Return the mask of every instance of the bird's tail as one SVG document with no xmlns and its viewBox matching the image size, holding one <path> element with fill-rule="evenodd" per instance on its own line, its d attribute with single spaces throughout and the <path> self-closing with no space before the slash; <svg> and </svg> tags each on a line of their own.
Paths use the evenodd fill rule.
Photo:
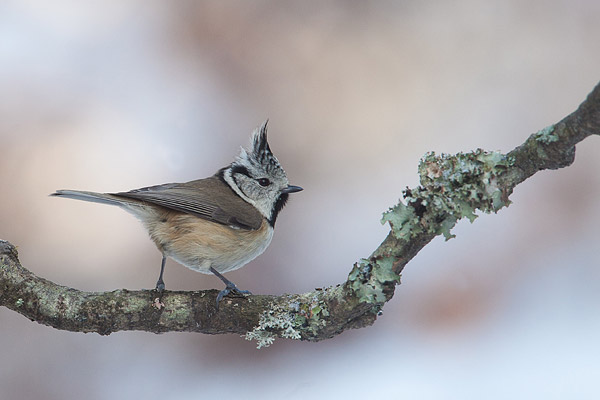
<svg viewBox="0 0 600 400">
<path fill-rule="evenodd" d="M 69 198 L 79 200 L 98 203 L 111 205 L 122 206 L 127 205 L 127 200 L 121 199 L 113 195 L 105 193 L 101 193 L 85 191 L 71 190 L 58 190 L 54 193 L 50 194 L 50 196 Z"/>
</svg>

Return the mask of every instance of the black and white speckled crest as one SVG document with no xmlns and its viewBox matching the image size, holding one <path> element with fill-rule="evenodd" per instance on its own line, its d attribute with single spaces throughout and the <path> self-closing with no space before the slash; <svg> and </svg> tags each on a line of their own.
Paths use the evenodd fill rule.
<svg viewBox="0 0 600 400">
<path fill-rule="evenodd" d="M 252 157 L 257 163 L 261 165 L 270 173 L 273 169 L 281 169 L 281 165 L 270 149 L 267 138 L 267 131 L 268 119 L 262 125 L 253 132 L 252 141 Z"/>
<path fill-rule="evenodd" d="M 252 170 L 261 170 L 266 174 L 274 178 L 279 178 L 287 181 L 286 175 L 276 156 L 272 152 L 268 143 L 267 136 L 267 129 L 268 119 L 262 125 L 254 130 L 251 139 L 251 147 L 248 149 L 242 148 L 233 165 L 243 166 Z"/>
</svg>

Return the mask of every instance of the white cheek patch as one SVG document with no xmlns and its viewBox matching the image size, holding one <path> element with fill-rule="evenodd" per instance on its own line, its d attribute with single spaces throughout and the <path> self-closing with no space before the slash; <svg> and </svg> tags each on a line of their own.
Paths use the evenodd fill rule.
<svg viewBox="0 0 600 400">
<path fill-rule="evenodd" d="M 240 189 L 232 175 L 231 170 L 227 170 L 223 176 L 226 182 L 234 191 L 237 194 L 244 200 L 255 207 L 265 218 L 270 218 L 270 214 L 271 210 L 269 209 L 268 205 L 263 204 L 264 202 L 258 203 L 250 198 Z"/>
</svg>

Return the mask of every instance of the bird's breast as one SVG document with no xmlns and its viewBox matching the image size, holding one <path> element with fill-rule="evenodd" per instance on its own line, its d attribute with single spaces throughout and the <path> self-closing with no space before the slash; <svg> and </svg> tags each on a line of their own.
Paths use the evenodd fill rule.
<svg viewBox="0 0 600 400">
<path fill-rule="evenodd" d="M 147 225 L 151 238 L 163 253 L 189 268 L 209 275 L 211 266 L 222 273 L 240 268 L 264 252 L 270 243 L 273 235 L 273 229 L 265 219 L 258 230 L 250 230 L 236 228 L 205 220 L 192 215 L 174 212 L 168 212 L 150 226 Z"/>
</svg>

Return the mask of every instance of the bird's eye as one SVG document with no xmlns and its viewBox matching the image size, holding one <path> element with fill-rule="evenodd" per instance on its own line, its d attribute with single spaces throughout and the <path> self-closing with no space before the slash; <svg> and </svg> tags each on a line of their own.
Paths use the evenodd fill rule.
<svg viewBox="0 0 600 400">
<path fill-rule="evenodd" d="M 260 185 L 264 187 L 265 187 L 271 184 L 271 181 L 269 179 L 265 178 L 261 178 L 257 180 Z"/>
</svg>

